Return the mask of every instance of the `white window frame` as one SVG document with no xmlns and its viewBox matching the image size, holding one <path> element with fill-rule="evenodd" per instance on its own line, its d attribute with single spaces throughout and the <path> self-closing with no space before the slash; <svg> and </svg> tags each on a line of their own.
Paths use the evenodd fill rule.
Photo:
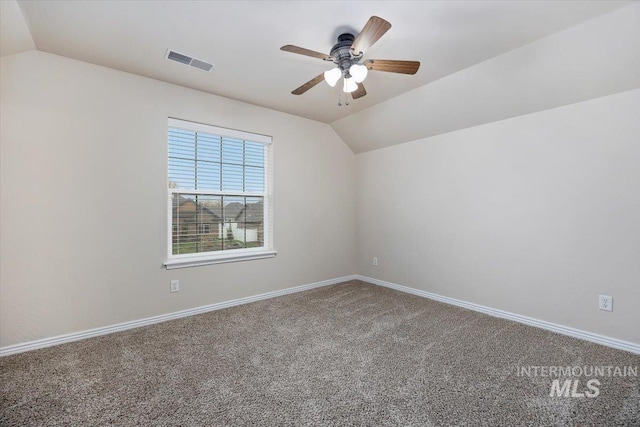
<svg viewBox="0 0 640 427">
<path fill-rule="evenodd" d="M 168 118 L 168 128 L 175 128 L 256 142 L 264 144 L 265 149 L 264 164 L 264 192 L 259 193 L 182 189 L 168 188 L 167 219 L 167 258 L 163 265 L 168 269 L 172 269 L 241 261 L 276 257 L 277 252 L 273 245 L 273 238 L 272 179 L 273 175 L 272 162 L 272 137 L 268 136 L 172 118 Z M 263 197 L 264 247 L 235 249 L 211 252 L 204 252 L 193 254 L 172 254 L 173 241 L 172 206 L 173 195 L 177 193 L 196 194 L 219 196 Z M 167 151 L 167 165 L 166 169 L 168 174 L 168 148 Z"/>
</svg>

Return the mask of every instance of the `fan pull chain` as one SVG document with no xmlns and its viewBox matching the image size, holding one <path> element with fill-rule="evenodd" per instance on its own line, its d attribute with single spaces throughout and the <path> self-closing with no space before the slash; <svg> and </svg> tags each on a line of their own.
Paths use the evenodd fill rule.
<svg viewBox="0 0 640 427">
<path fill-rule="evenodd" d="M 349 95 L 346 93 L 344 93 L 344 95 L 342 91 L 339 91 L 338 104 L 339 107 L 344 106 L 342 105 L 349 106 Z M 345 100 L 343 104 L 342 100 L 342 97 L 343 95 Z"/>
</svg>

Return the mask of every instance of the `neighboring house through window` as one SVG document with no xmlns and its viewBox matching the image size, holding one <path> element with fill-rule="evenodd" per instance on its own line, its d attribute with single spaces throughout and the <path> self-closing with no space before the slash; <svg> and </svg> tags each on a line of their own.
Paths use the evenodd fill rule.
<svg viewBox="0 0 640 427">
<path fill-rule="evenodd" d="M 199 229 L 198 233 L 201 234 L 208 234 L 211 232 L 210 225 L 211 224 L 205 223 L 206 224 L 201 223 L 197 225 Z"/>
<path fill-rule="evenodd" d="M 275 256 L 272 240 L 271 175 L 271 137 L 169 118 L 168 144 L 168 258 L 165 264 L 167 268 L 173 268 L 269 257 Z"/>
</svg>

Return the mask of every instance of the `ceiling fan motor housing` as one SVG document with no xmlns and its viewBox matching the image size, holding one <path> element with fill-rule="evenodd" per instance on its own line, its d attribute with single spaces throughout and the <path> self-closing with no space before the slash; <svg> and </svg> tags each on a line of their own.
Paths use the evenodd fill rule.
<svg viewBox="0 0 640 427">
<path fill-rule="evenodd" d="M 338 36 L 338 42 L 332 48 L 329 55 L 333 58 L 333 62 L 341 69 L 345 77 L 350 77 L 349 70 L 350 66 L 357 63 L 362 58 L 362 54 L 355 56 L 352 54 L 351 47 L 355 39 L 355 35 L 348 33 L 344 33 Z"/>
</svg>

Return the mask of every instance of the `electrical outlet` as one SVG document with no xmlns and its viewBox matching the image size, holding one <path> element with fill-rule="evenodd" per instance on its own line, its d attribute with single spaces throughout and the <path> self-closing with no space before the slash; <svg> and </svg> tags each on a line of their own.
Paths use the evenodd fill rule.
<svg viewBox="0 0 640 427">
<path fill-rule="evenodd" d="M 178 292 L 179 290 L 179 280 L 171 280 L 170 285 L 170 292 Z"/>
<path fill-rule="evenodd" d="M 373 257 L 373 265 L 376 266 L 378 265 L 378 259 L 377 257 Z"/>
<path fill-rule="evenodd" d="M 609 311 L 613 311 L 613 298 L 610 296 L 600 295 L 599 298 L 599 308 L 600 310 Z"/>
</svg>

